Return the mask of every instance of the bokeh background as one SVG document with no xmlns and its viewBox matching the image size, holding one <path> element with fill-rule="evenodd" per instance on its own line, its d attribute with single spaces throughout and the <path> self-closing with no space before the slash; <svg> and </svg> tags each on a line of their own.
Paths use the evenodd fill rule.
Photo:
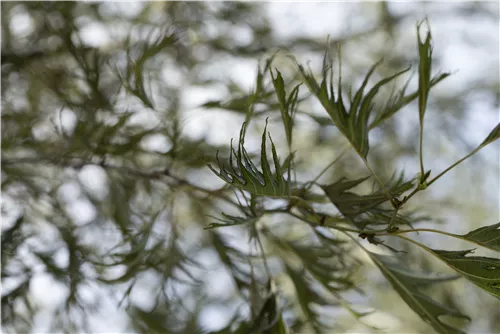
<svg viewBox="0 0 500 334">
<path fill-rule="evenodd" d="M 477 147 L 499 120 L 499 2 L 270 2 L 3 2 L 2 9 L 2 330 L 6 333 L 80 332 L 107 333 L 151 332 L 168 333 L 214 332 L 251 314 L 252 278 L 264 276 L 255 245 L 248 241 L 250 230 L 240 226 L 211 230 L 203 229 L 223 212 L 235 214 L 234 208 L 219 196 L 236 197 L 206 166 L 206 162 L 214 163 L 216 150 L 227 156 L 230 138 L 237 138 L 258 80 L 272 92 L 269 73 L 258 79 L 267 59 L 279 49 L 272 66 L 280 69 L 287 81 L 300 80 L 289 54 L 319 73 L 328 41 L 335 47 L 341 43 L 343 80 L 357 87 L 370 67 L 379 59 L 385 59 L 377 74 L 381 78 L 417 62 L 416 24 L 427 17 L 434 40 L 433 72 L 452 72 L 451 76 L 433 88 L 425 121 L 424 162 L 434 175 Z M 265 231 L 264 244 L 285 307 L 284 318 L 297 333 L 357 333 L 365 332 L 426 333 L 433 331 L 401 299 L 366 256 L 356 247 L 349 248 L 349 257 L 361 263 L 354 276 L 357 289 L 348 289 L 319 308 L 297 299 L 296 281 L 287 276 L 283 260 L 293 256 Z M 499 222 L 499 144 L 491 144 L 448 174 L 427 190 L 416 195 L 409 209 L 425 218 L 417 224 L 458 234 Z M 369 160 L 377 174 L 387 178 L 402 171 L 411 178 L 418 173 L 418 108 L 414 102 L 371 133 Z M 309 181 L 343 150 L 345 143 L 315 99 L 307 98 L 300 104 L 294 129 L 297 179 Z M 500 333 L 500 302 L 462 279 L 432 288 L 431 294 L 447 305 L 457 307 L 473 319 L 462 327 L 470 333 Z M 249 152 L 257 154 L 266 117 L 273 140 L 283 160 L 288 151 L 279 112 L 273 99 L 263 93 L 256 102 L 246 141 Z M 319 180 L 326 185 L 342 177 L 363 175 L 367 172 L 355 155 L 350 152 Z M 265 216 L 262 221 L 278 240 L 290 240 L 306 233 L 306 228 L 283 217 Z M 410 246 L 388 240 L 389 245 L 407 250 L 416 267 L 427 270 L 450 271 Z M 454 240 L 421 233 L 413 237 L 440 250 L 471 248 Z M 340 299 L 359 309 L 370 309 L 376 312 L 358 320 L 338 303 Z M 321 330 L 304 320 L 303 305 L 314 310 L 309 316 L 327 325 Z M 418 75 L 414 75 L 407 90 L 416 90 Z M 157 174 L 168 166 L 170 175 Z M 301 87 L 301 96 L 307 97 L 307 87 Z M 401 87 L 408 76 L 396 83 Z"/>
</svg>

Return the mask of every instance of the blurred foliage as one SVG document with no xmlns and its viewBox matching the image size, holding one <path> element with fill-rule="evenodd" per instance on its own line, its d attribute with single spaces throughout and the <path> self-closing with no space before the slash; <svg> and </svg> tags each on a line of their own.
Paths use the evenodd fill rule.
<svg viewBox="0 0 500 334">
<path fill-rule="evenodd" d="M 438 90 L 442 82 L 454 80 L 447 73 L 431 75 L 431 69 L 446 68 L 432 52 L 429 35 L 412 48 L 397 46 L 398 41 L 409 39 L 403 28 L 426 17 L 420 9 L 395 12 L 387 2 L 346 5 L 347 10 L 366 18 L 368 23 L 337 36 L 279 36 L 264 4 L 245 2 L 150 2 L 146 3 L 4 2 L 1 9 L 2 43 L 1 59 L 2 111 L 2 327 L 4 332 L 56 332 L 239 333 L 318 333 L 383 330 L 383 321 L 367 322 L 380 311 L 392 313 L 400 319 L 398 332 L 429 332 L 428 320 L 436 331 L 456 333 L 482 320 L 488 324 L 479 330 L 494 332 L 500 328 L 498 302 L 491 296 L 463 288 L 458 279 L 437 290 L 433 283 L 458 277 L 424 275 L 444 269 L 428 259 L 430 252 L 441 257 L 466 278 L 496 296 L 499 290 L 498 264 L 490 255 L 470 257 L 464 250 L 450 252 L 424 247 L 419 237 L 408 239 L 407 231 L 429 232 L 427 221 L 437 224 L 445 219 L 444 208 L 477 212 L 453 201 L 453 188 L 440 198 L 422 191 L 443 175 L 421 167 L 407 171 L 400 161 L 418 156 L 426 148 L 437 157 L 444 147 L 417 145 L 424 121 L 439 109 L 439 116 L 426 123 L 425 134 L 440 133 L 458 142 L 456 152 L 470 152 L 459 163 L 500 137 L 498 124 L 478 146 L 471 146 L 455 125 L 470 114 L 469 102 L 473 92 L 499 106 L 498 78 L 482 77 L 456 90 Z M 438 229 L 444 235 L 498 251 L 498 224 L 487 217 L 466 231 Z M 498 22 L 498 9 L 481 2 L 459 4 L 451 10 L 435 7 L 432 11 L 442 18 L 471 15 Z M 237 146 L 213 140 L 213 131 L 229 138 L 233 131 L 229 116 L 242 126 Z M 234 74 L 235 64 L 251 64 L 255 72 Z M 471 324 L 442 318 L 443 314 L 465 318 L 462 311 L 471 316 Z M 189 127 L 194 116 L 203 117 L 201 134 Z M 325 50 L 343 45 L 335 62 Z M 377 277 L 370 263 L 375 264 L 394 288 Z M 200 102 L 192 91 L 198 89 L 211 96 Z M 406 261 L 388 260 L 394 250 Z M 269 164 L 266 147 L 270 145 L 273 164 Z M 401 308 L 405 301 L 416 313 Z M 342 70 L 333 80 L 336 63 Z M 406 72 L 409 64 L 421 71 Z M 418 192 L 419 204 L 409 200 Z M 415 109 L 413 119 L 404 109 Z M 420 254 L 411 243 L 428 252 Z M 403 298 L 392 300 L 394 290 Z M 483 164 L 480 171 L 488 171 L 491 166 Z M 463 267 L 461 258 L 473 263 Z M 309 69 L 301 65 L 312 59 Z M 401 122 L 412 124 L 400 130 Z"/>
</svg>

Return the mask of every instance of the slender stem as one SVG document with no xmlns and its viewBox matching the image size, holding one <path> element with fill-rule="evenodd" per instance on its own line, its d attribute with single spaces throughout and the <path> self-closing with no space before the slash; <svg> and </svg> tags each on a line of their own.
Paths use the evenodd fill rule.
<svg viewBox="0 0 500 334">
<path fill-rule="evenodd" d="M 377 235 L 380 236 L 385 236 L 403 234 L 415 232 L 428 232 L 440 234 L 452 237 L 458 238 L 462 238 L 462 236 L 457 234 L 449 233 L 444 231 L 426 228 L 419 228 L 415 229 L 403 230 L 398 230 L 393 232 L 381 233 Z"/>
<path fill-rule="evenodd" d="M 421 190 L 418 187 L 416 188 L 407 196 L 405 196 L 404 201 L 403 199 L 402 204 L 404 204 L 412 197 Z"/>
<path fill-rule="evenodd" d="M 450 166 L 444 170 L 442 172 L 432 179 L 427 183 L 427 187 L 429 186 L 440 178 L 449 171 L 470 157 L 479 151 L 482 147 L 483 146 L 479 146 L 470 153 L 464 157 L 460 159 Z M 417 187 L 403 200 L 403 204 L 405 203 L 412 197 L 421 190 L 424 190 Z"/>
<path fill-rule="evenodd" d="M 462 162 L 464 161 L 473 155 L 483 147 L 481 146 L 478 147 L 470 153 L 453 164 L 447 168 L 438 175 L 428 182 L 428 186 L 435 182 L 436 181 L 445 174 L 452 169 Z"/>
<path fill-rule="evenodd" d="M 371 230 L 362 230 L 345 227 L 342 227 L 335 224 L 336 225 L 331 225 L 327 223 L 323 224 L 315 222 L 296 214 L 292 212 L 284 212 L 294 217 L 307 223 L 312 226 L 323 226 L 331 228 L 337 230 L 345 232 L 352 232 L 360 234 L 363 233 L 368 234 L 372 234 L 383 233 L 387 232 L 387 229 Z"/>
<path fill-rule="evenodd" d="M 387 230 L 392 230 L 393 224 L 399 210 L 399 207 L 395 209 L 391 218 L 388 225 Z"/>
<path fill-rule="evenodd" d="M 210 196 L 214 196 L 240 209 L 240 205 L 229 198 L 219 193 L 225 188 L 213 191 L 193 184 L 184 179 L 174 176 L 168 171 L 162 170 L 146 172 L 125 166 L 120 166 L 114 165 L 104 162 L 87 161 L 80 158 L 66 157 L 54 158 L 45 157 L 35 158 L 24 158 L 3 160 L 2 165 L 27 164 L 38 164 L 42 162 L 50 164 L 59 167 L 69 167 L 79 169 L 89 164 L 99 165 L 105 169 L 112 169 L 125 172 L 143 178 L 153 180 L 161 180 L 162 177 L 167 177 L 176 181 L 178 186 L 182 185 L 204 193 Z"/>
<path fill-rule="evenodd" d="M 432 255 L 436 257 L 449 266 L 449 264 L 441 258 L 434 253 L 431 249 L 424 245 L 410 238 L 400 235 L 396 235 L 397 238 L 403 239 L 419 247 L 427 252 Z"/>
<path fill-rule="evenodd" d="M 423 177 L 425 173 L 424 169 L 423 160 L 423 127 L 424 127 L 423 123 L 423 119 L 422 118 L 420 125 L 420 130 L 419 149 L 419 155 L 420 165 L 421 177 Z M 425 106 L 424 107 L 425 109 Z"/>
</svg>

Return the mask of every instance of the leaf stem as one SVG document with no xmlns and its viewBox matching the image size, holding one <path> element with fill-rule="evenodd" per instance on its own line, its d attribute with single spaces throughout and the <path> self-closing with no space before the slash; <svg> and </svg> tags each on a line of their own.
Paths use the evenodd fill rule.
<svg viewBox="0 0 500 334">
<path fill-rule="evenodd" d="M 421 177 L 423 177 L 425 173 L 423 162 L 423 123 L 423 119 L 420 125 L 420 129 L 419 148 L 419 153 L 420 167 Z M 421 180 L 417 181 L 420 182 L 420 181 Z"/>
<path fill-rule="evenodd" d="M 430 185 L 436 181 L 445 174 L 452 169 L 462 162 L 464 161 L 473 155 L 477 152 L 483 147 L 481 146 L 479 146 L 470 153 L 453 164 L 447 168 L 438 175 L 428 182 L 428 185 Z"/>
<path fill-rule="evenodd" d="M 479 146 L 467 155 L 460 159 L 444 170 L 439 174 L 435 177 L 430 180 L 427 184 L 427 188 L 429 186 L 440 178 L 445 174 L 458 165 L 479 151 L 483 146 Z M 412 197 L 417 193 L 422 190 L 425 190 L 418 188 L 418 187 L 414 189 L 410 195 L 406 196 L 405 197 L 402 203 L 406 203 Z M 424 173 L 420 174 L 424 176 Z"/>
</svg>

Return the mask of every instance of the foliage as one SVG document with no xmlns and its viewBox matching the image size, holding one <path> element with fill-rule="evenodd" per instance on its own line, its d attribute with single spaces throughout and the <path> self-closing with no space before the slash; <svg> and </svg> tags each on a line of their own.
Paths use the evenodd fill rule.
<svg viewBox="0 0 500 334">
<path fill-rule="evenodd" d="M 353 77 L 345 74 L 349 56 L 338 47 L 338 71 L 336 79 L 330 49 L 375 31 L 371 29 L 326 43 L 300 37 L 284 42 L 275 38 L 255 3 L 156 2 L 140 5 L 136 15 L 125 20 L 104 3 L 6 3 L 2 8 L 2 95 L 2 215 L 8 223 L 2 227 L 2 325 L 5 332 L 56 331 L 96 331 L 90 320 L 112 310 L 126 318 L 115 330 L 160 333 L 284 333 L 345 331 L 343 317 L 376 331 L 380 329 L 363 321 L 375 311 L 361 311 L 351 297 L 365 292 L 358 273 L 368 266 L 357 251 L 372 261 L 407 305 L 438 333 L 461 333 L 463 328 L 443 322 L 443 314 L 470 320 L 463 311 L 429 292 L 433 287 L 461 277 L 499 298 L 499 260 L 489 256 L 470 256 L 471 250 L 437 250 L 406 234 L 417 232 L 439 234 L 498 253 L 500 224 L 482 226 L 462 235 L 438 228 L 420 228 L 425 212 L 414 205 L 415 194 L 420 194 L 456 166 L 499 138 L 500 124 L 471 152 L 433 177 L 423 164 L 424 117 L 435 86 L 449 77 L 448 73 L 433 75 L 433 48 L 430 30 L 423 41 L 417 24 L 418 89 L 407 93 L 412 76 L 388 95 L 387 85 L 399 86 L 398 80 L 411 70 L 407 66 L 385 74 L 382 60 L 369 67 L 356 90 Z M 419 130 L 419 175 L 394 171 L 391 178 L 382 174 L 373 161 L 379 154 L 373 132 L 390 132 L 391 121 L 414 101 L 418 104 Z M 228 141 L 223 145 L 185 131 L 183 95 L 189 87 L 211 88 L 222 83 L 230 97 L 214 96 L 196 105 L 206 113 L 227 111 L 243 119 L 236 148 Z M 344 139 L 362 164 L 347 158 L 348 148 L 313 178 L 314 160 L 305 157 L 299 123 L 306 118 L 318 126 L 318 134 L 326 130 L 339 135 L 320 147 L 336 153 Z M 258 66 L 252 90 L 225 76 L 212 78 L 205 73 L 210 64 L 232 58 L 266 59 L 264 67 Z M 107 47 L 89 46 L 82 38 L 81 29 L 90 19 L 103 24 L 109 29 L 125 23 L 131 33 L 114 35 Z M 458 275 L 435 275 L 432 270 L 417 270 L 412 266 L 407 245 L 415 245 L 445 264 Z M 42 304 L 36 297 L 36 281 L 45 276 L 63 291 L 59 305 Z M 301 48 L 325 53 L 319 77 L 299 61 Z M 12 16 L 27 12 L 37 28 L 20 39 L 14 38 Z M 227 322 L 216 330 L 204 328 L 204 311 L 214 307 L 226 310 Z M 252 42 L 237 41 L 230 33 L 235 26 L 252 31 Z M 256 153 L 246 133 L 263 126 Z M 44 329 L 36 321 L 43 310 L 54 309 Z M 316 100 L 321 107 L 323 115 L 305 111 Z M 336 168 L 331 181 L 319 181 L 332 166 Z M 213 33 L 212 24 L 226 27 L 227 34 Z M 283 140 L 273 131 L 276 122 L 284 132 Z M 158 149 L 147 144 L 154 140 L 167 143 Z M 213 293 L 216 283 L 224 287 L 219 296 Z M 279 47 L 280 51 L 271 55 L 265 51 Z M 221 114 L 215 118 L 215 124 L 224 123 Z"/>
</svg>

